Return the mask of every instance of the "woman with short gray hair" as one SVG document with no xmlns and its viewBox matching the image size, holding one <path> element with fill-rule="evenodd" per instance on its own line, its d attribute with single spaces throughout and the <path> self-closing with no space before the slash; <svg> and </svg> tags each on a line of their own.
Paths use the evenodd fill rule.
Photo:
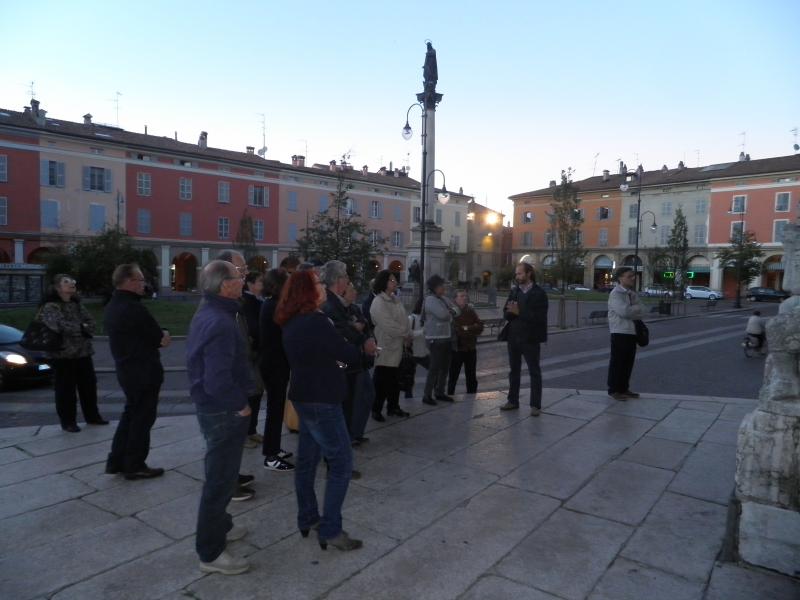
<svg viewBox="0 0 800 600">
<path fill-rule="evenodd" d="M 626 401 L 631 398 L 638 398 L 639 394 L 631 391 L 629 386 L 636 353 L 636 331 L 634 320 L 642 317 L 644 310 L 635 291 L 636 275 L 632 267 L 622 266 L 615 271 L 614 278 L 617 284 L 609 294 L 608 307 L 608 320 L 611 337 L 610 357 L 607 382 L 609 395 L 616 400 Z"/>
</svg>

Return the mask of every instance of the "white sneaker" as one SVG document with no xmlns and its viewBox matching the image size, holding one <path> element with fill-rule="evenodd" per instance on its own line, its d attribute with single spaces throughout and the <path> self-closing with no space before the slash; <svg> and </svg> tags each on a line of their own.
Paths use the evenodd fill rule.
<svg viewBox="0 0 800 600">
<path fill-rule="evenodd" d="M 234 525 L 231 530 L 229 530 L 226 536 L 226 542 L 232 542 L 237 541 L 242 539 L 248 534 L 248 530 L 242 526 L 238 526 Z"/>
<path fill-rule="evenodd" d="M 224 550 L 213 562 L 200 562 L 200 570 L 206 573 L 220 573 L 226 575 L 235 575 L 243 573 L 250 569 L 250 563 L 245 558 L 238 558 L 233 556 Z"/>
</svg>

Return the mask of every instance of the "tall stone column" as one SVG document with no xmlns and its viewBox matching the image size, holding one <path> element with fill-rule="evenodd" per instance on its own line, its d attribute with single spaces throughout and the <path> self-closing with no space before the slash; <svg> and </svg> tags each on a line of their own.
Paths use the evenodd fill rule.
<svg viewBox="0 0 800 600">
<path fill-rule="evenodd" d="M 160 285 L 162 292 L 170 289 L 170 270 L 171 266 L 170 255 L 170 245 L 161 245 L 161 258 L 159 267 L 160 271 Z"/>
<path fill-rule="evenodd" d="M 796 223 L 785 229 L 783 245 L 785 269 L 784 286 L 793 295 L 781 304 L 778 315 L 768 321 L 766 329 L 769 351 L 757 408 L 744 418 L 739 430 L 737 448 L 736 496 L 741 507 L 738 523 L 738 548 L 741 558 L 746 562 L 796 576 L 800 575 L 800 226 Z"/>
</svg>

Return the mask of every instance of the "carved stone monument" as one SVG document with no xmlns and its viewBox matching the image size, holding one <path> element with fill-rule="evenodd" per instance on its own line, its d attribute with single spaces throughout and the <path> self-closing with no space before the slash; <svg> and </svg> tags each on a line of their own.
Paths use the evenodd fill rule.
<svg viewBox="0 0 800 600">
<path fill-rule="evenodd" d="M 800 225 L 794 224 L 786 228 L 784 238 L 784 288 L 793 294 L 781 304 L 778 315 L 768 321 L 766 328 L 769 351 L 757 408 L 745 417 L 739 429 L 737 450 L 736 495 L 741 507 L 738 524 L 738 548 L 740 557 L 746 562 L 796 576 L 800 575 Z"/>
</svg>

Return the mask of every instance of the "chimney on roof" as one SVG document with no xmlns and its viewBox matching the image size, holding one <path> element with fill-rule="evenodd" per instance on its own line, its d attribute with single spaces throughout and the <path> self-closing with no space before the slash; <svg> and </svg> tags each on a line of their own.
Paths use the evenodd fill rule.
<svg viewBox="0 0 800 600">
<path fill-rule="evenodd" d="M 601 179 L 605 182 L 608 182 L 610 179 L 610 172 L 608 169 L 604 169 L 603 172 L 603 179 Z"/>
<path fill-rule="evenodd" d="M 387 172 L 387 171 L 386 167 L 382 166 L 379 170 L 379 174 L 385 176 Z"/>
<path fill-rule="evenodd" d="M 31 101 L 31 115 L 35 121 L 39 125 L 45 125 L 46 121 L 45 120 L 46 111 L 40 108 L 40 101 L 33 99 Z"/>
<path fill-rule="evenodd" d="M 750 155 L 749 154 L 749 153 L 745 155 L 745 161 L 750 161 L 751 159 Z"/>
<path fill-rule="evenodd" d="M 336 171 L 336 162 L 335 160 L 331 160 L 330 162 L 329 160 L 329 170 L 332 171 Z"/>
<path fill-rule="evenodd" d="M 459 190 L 459 195 L 463 195 L 463 187 L 460 187 Z"/>
<path fill-rule="evenodd" d="M 399 168 L 395 168 L 394 171 L 394 177 L 399 178 L 400 176 L 400 170 Z"/>
<path fill-rule="evenodd" d="M 207 149 L 207 141 L 208 133 L 204 131 L 203 130 L 200 134 L 199 138 L 198 143 L 199 148 L 203 150 Z"/>
<path fill-rule="evenodd" d="M 253 155 L 255 153 L 255 149 L 254 146 L 247 146 L 246 149 L 247 154 Z"/>
<path fill-rule="evenodd" d="M 369 174 L 368 165 L 363 165 L 362 168 L 361 173 L 362 171 L 362 175 L 366 176 Z"/>
<path fill-rule="evenodd" d="M 664 173 L 668 172 L 669 169 L 668 168 L 666 164 L 662 165 L 661 171 Z"/>
<path fill-rule="evenodd" d="M 627 173 L 627 167 L 625 163 L 621 161 L 620 160 L 619 170 L 619 174 L 622 175 L 626 175 Z"/>
<path fill-rule="evenodd" d="M 83 115 L 83 125 L 88 126 L 92 125 L 92 116 L 90 113 L 86 113 L 88 114 Z"/>
<path fill-rule="evenodd" d="M 301 155 L 293 155 L 292 158 L 292 166 L 297 167 L 304 167 L 305 165 L 305 156 Z"/>
<path fill-rule="evenodd" d="M 550 180 L 549 185 L 550 188 L 553 188 L 557 186 L 556 180 Z"/>
<path fill-rule="evenodd" d="M 685 169 L 685 165 L 683 161 L 681 159 L 678 164 L 678 170 L 682 170 Z"/>
<path fill-rule="evenodd" d="M 738 161 L 742 162 L 746 160 L 746 156 L 744 152 L 743 151 L 739 153 Z"/>
<path fill-rule="evenodd" d="M 39 100 L 31 99 L 31 110 L 32 114 L 35 118 L 39 116 L 39 108 L 40 104 Z"/>
</svg>

